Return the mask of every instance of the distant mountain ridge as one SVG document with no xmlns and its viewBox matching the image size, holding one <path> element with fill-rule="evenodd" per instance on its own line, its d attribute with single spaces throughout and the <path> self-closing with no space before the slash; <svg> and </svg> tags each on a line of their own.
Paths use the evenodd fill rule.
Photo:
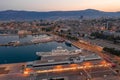
<svg viewBox="0 0 120 80">
<path fill-rule="evenodd" d="M 27 11 L 22 11 L 12 10 L 0 11 L 0 20 L 33 20 L 48 19 L 55 19 L 64 18 L 62 19 L 71 18 L 80 18 L 80 16 L 83 16 L 85 18 L 93 18 L 108 17 L 120 17 L 120 12 L 107 12 L 91 9 L 85 9 L 87 10 L 73 11 L 58 11 L 44 12 Z"/>
</svg>

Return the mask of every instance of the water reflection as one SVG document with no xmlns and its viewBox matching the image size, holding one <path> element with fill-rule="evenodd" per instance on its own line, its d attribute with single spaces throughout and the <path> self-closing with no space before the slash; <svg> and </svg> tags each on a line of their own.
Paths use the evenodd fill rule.
<svg viewBox="0 0 120 80">
<path fill-rule="evenodd" d="M 57 46 L 62 46 L 62 47 L 67 49 L 70 50 L 76 49 L 76 48 L 72 46 L 70 47 L 69 48 L 66 44 L 65 46 L 65 43 L 59 43 L 52 41 L 54 42 L 42 43 L 34 45 L 23 46 L 15 47 L 0 47 L 0 64 L 7 63 L 12 63 L 21 62 L 32 61 L 38 59 L 38 56 L 36 56 L 36 52 L 40 52 L 39 51 L 43 52 L 47 52 L 53 50 L 51 49 L 56 49 Z M 34 36 L 29 35 L 27 36 L 26 36 L 23 38 L 24 37 L 20 38 L 18 37 L 20 36 L 0 36 L 0 43 L 4 43 L 14 40 L 18 40 L 23 42 L 25 41 L 29 41 L 34 38 L 32 37 Z"/>
</svg>

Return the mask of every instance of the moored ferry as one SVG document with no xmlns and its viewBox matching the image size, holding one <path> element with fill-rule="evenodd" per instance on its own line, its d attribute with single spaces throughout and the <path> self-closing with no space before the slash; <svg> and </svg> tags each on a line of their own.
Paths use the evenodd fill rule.
<svg viewBox="0 0 120 80">
<path fill-rule="evenodd" d="M 83 51 L 81 49 L 73 50 L 70 51 L 66 49 L 64 49 L 60 46 L 58 46 L 57 49 L 53 50 L 50 52 L 36 52 L 36 55 L 44 57 L 53 56 L 58 56 L 71 55 L 79 54 Z"/>
</svg>

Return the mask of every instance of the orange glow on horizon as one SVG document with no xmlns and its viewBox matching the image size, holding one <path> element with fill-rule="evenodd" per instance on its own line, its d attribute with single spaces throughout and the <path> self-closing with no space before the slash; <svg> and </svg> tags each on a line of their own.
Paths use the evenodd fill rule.
<svg viewBox="0 0 120 80">
<path fill-rule="evenodd" d="M 28 0 L 30 1 L 24 0 L 11 0 L 13 1 L 7 0 L 1 0 L 0 6 L 0 10 L 20 10 L 35 11 L 67 11 L 78 10 L 91 9 L 95 9 L 109 12 L 114 11 L 120 11 L 120 0 L 34 0 L 36 1 L 32 0 Z M 31 6 L 32 4 L 32 8 Z"/>
</svg>

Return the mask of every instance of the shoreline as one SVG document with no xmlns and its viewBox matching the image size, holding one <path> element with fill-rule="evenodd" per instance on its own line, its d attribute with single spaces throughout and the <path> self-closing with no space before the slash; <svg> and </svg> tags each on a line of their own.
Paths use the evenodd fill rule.
<svg viewBox="0 0 120 80">
<path fill-rule="evenodd" d="M 24 61 L 26 62 L 21 62 L 9 63 L 4 63 L 0 64 L 0 68 L 2 65 L 10 65 L 19 64 L 23 63 L 24 64 L 27 62 L 32 62 L 30 61 Z M 71 45 L 78 49 L 80 49 L 80 48 L 76 46 L 71 43 Z M 62 43 L 63 43 L 63 42 L 62 41 Z M 34 61 L 34 60 L 33 59 L 33 61 Z"/>
<path fill-rule="evenodd" d="M 92 50 L 94 52 L 102 51 L 102 48 L 97 48 L 98 46 L 93 46 L 91 47 L 91 44 L 84 44 L 84 43 L 81 43 L 77 41 L 77 42 L 71 41 L 71 45 L 79 49 L 83 48 L 82 49 L 86 49 L 86 50 L 91 51 Z M 30 43 L 27 43 L 27 45 L 35 45 L 35 43 L 30 42 Z M 5 64 L 17 64 L 17 63 L 5 63 Z M 51 42 L 56 40 L 52 40 L 52 41 L 47 41 L 47 42 L 44 42 L 44 43 Z M 24 46 L 24 44 L 20 44 L 18 46 Z M 91 49 L 85 46 L 90 46 L 91 47 Z M 36 43 L 36 44 L 39 44 L 40 42 L 39 43 Z M 8 46 L 11 46 L 11 45 L 8 45 Z M 17 46 L 14 46 L 14 47 L 17 47 Z M 18 63 L 21 63 L 21 62 L 18 62 Z M 25 62 L 22 62 L 22 63 L 25 63 Z M 95 48 L 94 50 L 93 48 Z M 2 65 L 0 64 L 0 65 Z M 42 43 L 43 43 L 43 42 Z M 5 45 L 6 46 L 6 45 Z M 12 45 L 13 46 L 13 45 Z M 26 46 L 26 45 L 25 46 Z M 28 61 L 29 62 L 29 61 Z"/>
<path fill-rule="evenodd" d="M 21 42 L 18 40 L 19 41 L 14 41 L 13 43 L 13 41 L 1 44 L 0 45 L 1 46 L 9 46 L 13 47 L 24 46 L 37 44 L 41 43 L 45 43 L 55 41 L 55 36 L 51 35 L 50 38 L 51 39 L 43 39 L 42 41 L 42 38 L 37 40 L 37 38 L 35 41 L 29 40 L 31 41 Z M 15 34 L 17 35 L 4 35 L 7 36 L 21 36 L 19 35 Z M 31 35 L 29 36 L 33 36 L 33 37 L 35 36 Z M 46 33 L 45 35 L 47 35 Z M 39 33 L 39 35 L 40 35 L 40 34 Z M 0 34 L 0 36 L 1 36 L 1 35 Z"/>
</svg>

